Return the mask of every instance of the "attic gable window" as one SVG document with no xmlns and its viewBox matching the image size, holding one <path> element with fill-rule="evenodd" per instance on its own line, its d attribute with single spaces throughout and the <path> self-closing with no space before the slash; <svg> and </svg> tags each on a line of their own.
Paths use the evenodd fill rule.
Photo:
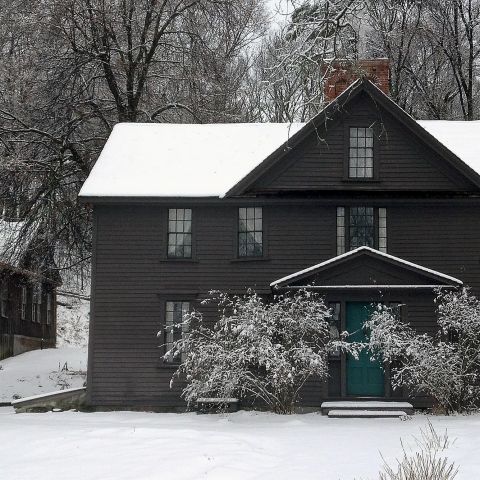
<svg viewBox="0 0 480 480">
<path fill-rule="evenodd" d="M 261 207 L 255 207 L 253 208 L 239 208 L 238 221 L 238 257 L 259 257 L 263 256 L 263 213 Z"/>
<path fill-rule="evenodd" d="M 368 127 L 350 127 L 349 150 L 349 165 L 348 172 L 351 179 L 373 178 L 374 174 L 373 161 L 374 163 L 373 133 L 373 129 Z"/>
<path fill-rule="evenodd" d="M 168 233 L 168 250 L 167 254 L 169 258 L 192 258 L 192 209 L 180 209 L 174 208 L 169 210 Z"/>
</svg>

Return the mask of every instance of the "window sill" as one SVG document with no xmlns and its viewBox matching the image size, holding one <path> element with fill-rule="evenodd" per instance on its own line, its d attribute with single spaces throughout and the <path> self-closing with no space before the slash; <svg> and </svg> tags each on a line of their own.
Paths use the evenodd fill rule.
<svg viewBox="0 0 480 480">
<path fill-rule="evenodd" d="M 161 258 L 158 263 L 185 263 L 190 264 L 199 263 L 199 261 L 195 258 L 170 258 L 164 257 L 166 258 Z"/>
<path fill-rule="evenodd" d="M 230 263 L 239 263 L 248 262 L 246 263 L 253 262 L 265 262 L 270 261 L 270 257 L 265 257 L 261 256 L 263 257 L 240 257 L 234 258 L 230 260 Z"/>
<path fill-rule="evenodd" d="M 382 183 L 380 179 L 374 178 L 343 178 L 342 181 L 343 183 L 352 184 L 363 184 L 361 183 L 370 184 L 378 184 Z"/>
</svg>

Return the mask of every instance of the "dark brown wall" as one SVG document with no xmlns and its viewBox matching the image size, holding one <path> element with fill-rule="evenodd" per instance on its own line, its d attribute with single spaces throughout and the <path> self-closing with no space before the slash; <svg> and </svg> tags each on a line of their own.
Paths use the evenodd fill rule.
<svg viewBox="0 0 480 480">
<path fill-rule="evenodd" d="M 0 277 L 7 283 L 8 289 L 7 317 L 0 317 L 0 359 L 13 355 L 13 336 L 19 336 L 39 339 L 38 348 L 42 346 L 55 346 L 56 340 L 56 293 L 55 288 L 50 282 L 42 282 L 42 291 L 41 322 L 32 322 L 32 294 L 35 282 L 25 275 L 4 270 L 0 273 Z M 22 285 L 27 285 L 27 303 L 26 316 L 25 320 L 21 320 L 21 291 Z M 51 324 L 47 326 L 47 292 L 52 292 L 52 297 L 53 319 Z"/>
<path fill-rule="evenodd" d="M 94 299 L 90 345 L 89 395 L 93 404 L 125 406 L 171 405 L 178 396 L 168 388 L 173 369 L 159 361 L 161 351 L 156 334 L 163 326 L 164 300 L 182 298 L 189 300 L 202 298 L 209 289 L 216 288 L 239 291 L 251 286 L 262 292 L 269 291 L 269 283 L 283 276 L 328 259 L 336 255 L 335 236 L 336 207 L 332 205 L 277 205 L 264 207 L 266 246 L 266 259 L 258 261 L 239 261 L 235 258 L 236 206 L 193 206 L 195 254 L 194 261 L 169 261 L 165 259 L 167 207 L 155 206 L 97 206 L 94 210 L 96 233 L 94 261 Z M 473 287 L 475 293 L 480 294 L 480 210 L 477 206 L 424 206 L 420 203 L 414 206 L 387 206 L 388 252 L 400 257 L 460 278 Z M 411 320 L 421 328 L 433 328 L 434 319 L 430 306 L 417 302 L 417 311 L 412 309 Z M 319 388 L 314 385 L 310 388 L 313 395 Z"/>
<path fill-rule="evenodd" d="M 365 92 L 347 106 L 347 111 L 340 120 L 328 125 L 326 129 L 321 128 L 296 148 L 292 150 L 280 166 L 257 181 L 253 190 L 259 192 L 298 190 L 356 190 L 363 188 L 372 191 L 413 191 L 453 191 L 474 190 L 472 184 L 453 170 L 450 166 L 390 114 L 376 106 Z M 378 137 L 375 138 L 375 159 L 377 163 L 378 181 L 364 184 L 354 183 L 345 178 L 345 161 L 348 154 L 349 126 L 373 126 Z"/>
</svg>

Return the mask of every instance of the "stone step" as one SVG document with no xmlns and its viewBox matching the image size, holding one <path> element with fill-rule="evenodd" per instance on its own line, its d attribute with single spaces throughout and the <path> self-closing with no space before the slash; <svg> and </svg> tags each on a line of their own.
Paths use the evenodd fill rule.
<svg viewBox="0 0 480 480">
<path fill-rule="evenodd" d="M 406 412 L 398 410 L 358 410 L 360 409 L 348 410 L 344 409 L 342 410 L 331 410 L 327 413 L 329 418 L 398 418 L 407 416 Z"/>
<path fill-rule="evenodd" d="M 329 401 L 321 403 L 321 410 L 322 414 L 326 415 L 332 410 L 350 410 L 373 411 L 402 411 L 409 415 L 414 413 L 412 404 L 408 402 L 398 401 L 379 401 L 358 400 L 354 401 Z"/>
</svg>

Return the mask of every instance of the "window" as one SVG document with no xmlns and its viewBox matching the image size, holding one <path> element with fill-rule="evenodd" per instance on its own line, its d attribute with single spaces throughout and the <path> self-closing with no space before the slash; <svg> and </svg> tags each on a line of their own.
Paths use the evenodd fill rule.
<svg viewBox="0 0 480 480">
<path fill-rule="evenodd" d="M 33 289 L 32 298 L 32 322 L 41 323 L 41 315 L 42 293 L 42 289 L 41 285 L 39 285 Z"/>
<path fill-rule="evenodd" d="M 378 208 L 363 206 L 354 206 L 352 207 L 337 207 L 337 222 L 336 227 L 337 251 L 337 255 L 343 254 L 347 251 L 363 246 L 367 246 L 372 248 L 376 248 L 380 251 L 387 252 L 387 215 L 386 208 Z"/>
<path fill-rule="evenodd" d="M 21 320 L 26 320 L 27 304 L 27 287 L 22 285 L 21 290 Z"/>
<path fill-rule="evenodd" d="M 190 308 L 190 303 L 185 301 L 166 301 L 165 324 L 165 341 L 166 351 L 169 351 L 172 347 L 174 341 L 178 340 L 188 333 L 185 325 L 181 325 L 183 321 L 185 314 L 189 312 Z M 169 358 L 170 363 L 171 362 L 178 359 Z"/>
<path fill-rule="evenodd" d="M 239 257 L 259 257 L 263 255 L 263 232 L 262 207 L 255 207 L 253 208 L 239 208 L 238 239 L 238 253 Z"/>
<path fill-rule="evenodd" d="M 169 209 L 168 236 L 168 258 L 192 258 L 192 209 Z"/>
<path fill-rule="evenodd" d="M 47 293 L 47 304 L 46 321 L 47 325 L 48 325 L 52 324 L 53 314 L 53 296 L 51 292 Z"/>
<path fill-rule="evenodd" d="M 0 315 L 5 318 L 8 316 L 8 287 L 6 283 L 2 283 L 0 290 Z"/>
<path fill-rule="evenodd" d="M 340 338 L 341 324 L 341 302 L 330 302 L 329 305 L 332 314 L 330 318 L 329 325 L 329 330 L 330 336 L 332 340 L 337 340 Z M 340 357 L 340 350 L 335 351 L 330 353 L 330 356 L 335 357 Z"/>
<path fill-rule="evenodd" d="M 374 210 L 372 207 L 350 207 L 349 212 L 349 248 L 354 249 L 362 246 L 375 247 L 375 233 Z"/>
<path fill-rule="evenodd" d="M 374 153 L 373 144 L 373 129 L 366 127 L 350 127 L 349 160 L 349 178 L 373 178 L 374 174 L 373 169 L 373 157 Z"/>
<path fill-rule="evenodd" d="M 402 310 L 404 306 L 405 305 L 400 302 L 396 301 L 390 301 L 389 304 L 389 308 L 391 309 L 392 315 L 396 318 L 394 319 L 401 320 L 402 318 Z"/>
</svg>

